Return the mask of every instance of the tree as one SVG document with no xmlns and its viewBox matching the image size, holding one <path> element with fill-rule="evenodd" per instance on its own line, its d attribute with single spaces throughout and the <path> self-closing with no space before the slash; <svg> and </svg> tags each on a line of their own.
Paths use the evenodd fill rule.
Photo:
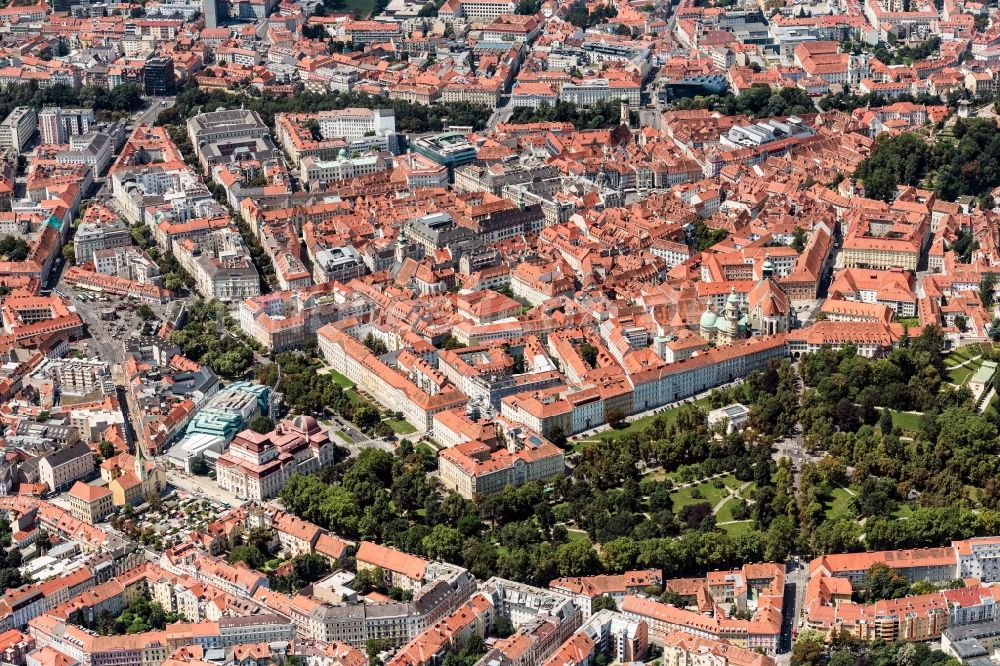
<svg viewBox="0 0 1000 666">
<path fill-rule="evenodd" d="M 591 612 L 596 613 L 601 610 L 605 609 L 617 612 L 618 608 L 614 598 L 609 595 L 602 595 L 591 601 Z"/>
<path fill-rule="evenodd" d="M 879 418 L 879 428 L 883 435 L 892 434 L 894 425 L 893 424 L 892 410 L 886 408 L 881 411 Z"/>
<path fill-rule="evenodd" d="M 791 246 L 798 252 L 803 252 L 807 241 L 807 236 L 806 231 L 802 227 L 796 226 Z"/>
<path fill-rule="evenodd" d="M 375 337 L 373 333 L 369 332 L 362 343 L 375 355 L 382 355 L 388 352 L 388 348 L 384 341 L 379 338 Z"/>
<path fill-rule="evenodd" d="M 458 529 L 439 524 L 434 527 L 429 535 L 423 539 L 423 544 L 428 556 L 435 559 L 440 559 L 448 562 L 457 563 L 462 561 L 461 557 L 465 540 L 461 533 Z"/>
<path fill-rule="evenodd" d="M 249 425 L 249 429 L 259 434 L 266 434 L 274 430 L 274 422 L 266 416 L 260 415 L 253 419 Z"/>
<path fill-rule="evenodd" d="M 203 455 L 199 455 L 191 459 L 190 467 L 191 473 L 200 476 L 206 476 L 209 472 L 209 467 Z"/>
<path fill-rule="evenodd" d="M 68 242 L 63 246 L 62 251 L 62 256 L 67 265 L 72 264 L 75 260 L 75 244 L 72 242 Z"/>
<path fill-rule="evenodd" d="M 142 304 L 139 308 L 137 312 L 138 316 L 144 321 L 155 321 L 157 318 L 156 314 L 148 304 Z"/>
<path fill-rule="evenodd" d="M 598 349 L 588 342 L 584 342 L 579 347 L 579 352 L 584 361 L 592 368 L 596 368 L 598 353 Z"/>
<path fill-rule="evenodd" d="M 99 449 L 101 457 L 105 459 L 108 459 L 116 455 L 116 450 L 113 444 L 106 440 L 102 440 L 99 445 Z"/>
<path fill-rule="evenodd" d="M 825 641 L 823 635 L 819 632 L 811 630 L 807 630 L 800 633 L 793 646 L 791 658 L 791 662 L 792 666 L 821 666 L 825 650 Z"/>
<path fill-rule="evenodd" d="M 865 600 L 870 603 L 885 599 L 896 599 L 907 595 L 910 589 L 910 584 L 904 576 L 884 563 L 878 562 L 870 566 L 865 585 Z"/>
<path fill-rule="evenodd" d="M 254 545 L 242 544 L 232 549 L 227 558 L 229 562 L 243 562 L 252 569 L 257 569 L 263 566 L 266 561 L 264 554 Z"/>
<path fill-rule="evenodd" d="M 607 419 L 610 426 L 616 429 L 626 426 L 626 413 L 620 408 L 611 408 L 607 414 Z"/>
<path fill-rule="evenodd" d="M 967 328 L 967 320 L 965 316 L 961 315 L 954 316 L 954 324 L 957 329 L 961 332 L 966 332 Z"/>
<path fill-rule="evenodd" d="M 994 305 L 995 299 L 995 291 L 997 284 L 997 274 L 993 272 L 987 272 L 982 275 L 979 287 L 979 294 L 984 307 L 990 308 Z"/>
<path fill-rule="evenodd" d="M 556 552 L 556 562 L 560 576 L 584 576 L 596 573 L 600 570 L 600 562 L 597 554 L 588 540 L 580 539 L 561 545 Z"/>
</svg>

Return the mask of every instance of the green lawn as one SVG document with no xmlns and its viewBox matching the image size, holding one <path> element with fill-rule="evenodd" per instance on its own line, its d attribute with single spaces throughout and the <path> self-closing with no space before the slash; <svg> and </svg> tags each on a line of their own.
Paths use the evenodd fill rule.
<svg viewBox="0 0 1000 666">
<path fill-rule="evenodd" d="M 335 434 L 348 444 L 352 444 L 353 440 L 345 433 L 343 431 L 337 430 Z"/>
<path fill-rule="evenodd" d="M 740 500 L 736 498 L 734 498 L 727 501 L 716 515 L 716 522 L 728 522 L 734 520 L 732 513 L 733 509 L 739 504 Z"/>
<path fill-rule="evenodd" d="M 827 518 L 834 520 L 848 516 L 849 512 L 849 508 L 852 497 L 845 488 L 835 488 L 832 492 L 832 500 L 827 508 L 826 513 Z"/>
<path fill-rule="evenodd" d="M 751 527 L 751 521 L 747 520 L 748 521 L 742 521 L 719 526 L 723 530 L 733 537 L 737 537 L 749 532 Z"/>
<path fill-rule="evenodd" d="M 961 363 L 974 357 L 982 354 L 982 347 L 978 344 L 971 344 L 959 348 L 949 353 L 945 358 L 945 365 L 949 367 Z"/>
<path fill-rule="evenodd" d="M 628 427 L 618 430 L 613 429 L 599 434 L 599 439 L 611 440 L 625 436 L 641 430 L 651 423 L 655 419 L 660 416 L 664 417 L 668 425 L 677 419 L 680 407 L 676 407 L 660 414 L 645 416 L 630 423 Z M 710 400 L 706 397 L 694 402 L 702 408 L 707 411 L 711 409 Z"/>
<path fill-rule="evenodd" d="M 707 502 L 714 507 L 726 494 L 726 488 L 716 488 L 712 485 L 712 481 L 708 481 L 694 486 L 689 486 L 675 490 L 670 494 L 673 501 L 673 509 L 675 513 L 683 506 L 705 502 Z M 700 492 L 701 498 L 693 497 L 692 493 L 696 489 Z M 728 476 L 718 479 L 725 482 L 734 477 Z"/>
<path fill-rule="evenodd" d="M 922 415 L 893 411 L 893 425 L 900 428 L 904 431 L 913 432 L 919 432 L 921 429 L 921 423 Z"/>
<path fill-rule="evenodd" d="M 363 19 L 369 17 L 374 8 L 375 4 L 374 0 L 348 0 L 345 7 L 345 10 L 353 14 L 358 14 Z"/>
<path fill-rule="evenodd" d="M 385 420 L 396 434 L 401 434 L 403 435 L 412 433 L 416 431 L 416 428 L 404 420 L 389 419 Z"/>
<path fill-rule="evenodd" d="M 901 504 L 892 515 L 898 519 L 903 519 L 907 518 L 912 515 L 913 511 L 913 506 L 907 503 Z"/>
<path fill-rule="evenodd" d="M 346 389 L 354 387 L 354 383 L 349 379 L 345 376 L 329 367 L 327 370 L 328 373 L 333 379 L 337 384 Z"/>
<path fill-rule="evenodd" d="M 567 538 L 571 541 L 590 541 L 586 531 L 578 529 L 572 528 L 567 530 Z"/>
<path fill-rule="evenodd" d="M 981 365 L 981 360 L 970 362 L 964 366 L 951 369 L 947 371 L 947 378 L 950 383 L 960 386 L 968 382 L 971 377 L 978 369 Z"/>
</svg>

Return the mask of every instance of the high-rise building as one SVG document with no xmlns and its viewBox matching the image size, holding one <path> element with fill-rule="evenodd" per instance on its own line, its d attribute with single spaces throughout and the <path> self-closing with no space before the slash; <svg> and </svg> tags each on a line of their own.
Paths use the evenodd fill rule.
<svg viewBox="0 0 1000 666">
<path fill-rule="evenodd" d="M 37 128 L 37 114 L 33 107 L 16 107 L 0 124 L 0 148 L 12 148 L 18 152 L 22 151 L 30 140 Z"/>
<path fill-rule="evenodd" d="M 152 57 L 146 61 L 143 74 L 143 81 L 145 94 L 153 96 L 162 96 L 170 94 L 174 90 L 175 82 L 173 63 L 172 59 L 168 57 Z"/>
<path fill-rule="evenodd" d="M 204 10 L 205 28 L 214 28 L 218 27 L 218 19 L 217 0 L 203 0 L 204 6 Z"/>
<path fill-rule="evenodd" d="M 67 109 L 56 107 L 45 107 L 38 114 L 38 126 L 43 144 L 64 144 L 68 142 L 70 137 L 82 135 L 88 132 L 95 119 L 93 109 Z"/>
</svg>

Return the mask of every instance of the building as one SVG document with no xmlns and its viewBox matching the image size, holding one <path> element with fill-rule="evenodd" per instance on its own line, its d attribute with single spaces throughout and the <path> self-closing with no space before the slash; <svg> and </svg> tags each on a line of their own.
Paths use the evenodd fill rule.
<svg viewBox="0 0 1000 666">
<path fill-rule="evenodd" d="M 143 88 L 147 96 L 165 96 L 170 94 L 175 90 L 176 83 L 173 58 L 165 57 L 152 57 L 146 60 L 143 70 Z"/>
<path fill-rule="evenodd" d="M 239 140 L 269 137 L 270 133 L 269 129 L 259 116 L 256 111 L 249 110 L 233 109 L 198 114 L 187 121 L 187 133 L 192 145 L 198 149 L 202 146 L 229 140 Z"/>
<path fill-rule="evenodd" d="M 440 451 L 438 455 L 440 478 L 443 485 L 470 499 L 483 495 L 501 491 L 508 486 L 517 487 L 530 482 L 564 474 L 565 465 L 563 451 L 534 433 L 529 432 L 522 434 L 510 434 L 507 447 L 492 447 L 480 441 L 468 441 Z"/>
<path fill-rule="evenodd" d="M 38 126 L 37 111 L 31 107 L 16 107 L 0 124 L 0 148 L 11 149 L 19 153 L 23 151 L 34 134 Z"/>
<path fill-rule="evenodd" d="M 585 618 L 590 618 L 593 613 L 592 606 L 593 601 L 602 597 L 611 597 L 619 607 L 627 595 L 643 594 L 646 588 L 652 586 L 659 587 L 664 583 L 661 570 L 648 570 L 628 571 L 619 575 L 600 575 L 577 577 L 564 577 L 549 582 L 549 588 L 571 595 Z"/>
<path fill-rule="evenodd" d="M 93 109 L 67 109 L 56 107 L 45 107 L 38 114 L 38 127 L 41 137 L 41 144 L 63 144 L 68 143 L 70 137 L 86 134 L 95 122 Z"/>
<path fill-rule="evenodd" d="M 692 635 L 682 631 L 674 631 L 662 638 L 663 657 L 662 662 L 664 666 L 774 666 L 775 660 L 771 657 L 722 641 Z"/>
<path fill-rule="evenodd" d="M 294 473 L 308 474 L 332 463 L 335 458 L 335 448 L 331 443 L 328 433 L 310 416 L 297 416 L 294 420 L 281 422 L 271 433 L 261 434 L 248 430 L 239 433 L 230 445 L 229 450 L 216 461 L 216 480 L 220 487 L 241 498 L 260 502 L 275 497 Z"/>
<path fill-rule="evenodd" d="M 418 153 L 436 163 L 446 167 L 451 171 L 476 159 L 476 149 L 463 132 L 446 132 L 437 135 L 422 137 L 413 140 L 411 147 L 413 151 Z"/>
<path fill-rule="evenodd" d="M 39 475 L 39 480 L 48 487 L 50 492 L 60 492 L 68 489 L 75 480 L 88 478 L 94 471 L 94 457 L 92 451 L 86 443 L 79 441 L 41 458 L 38 465 Z"/>
<path fill-rule="evenodd" d="M 408 351 L 403 351 L 395 357 L 396 365 L 390 366 L 354 338 L 337 329 L 335 324 L 326 324 L 317 333 L 320 349 L 330 366 L 353 381 L 359 389 L 365 392 L 390 411 L 401 412 L 405 420 L 422 432 L 431 430 L 433 414 L 464 405 L 469 399 L 448 381 L 437 369 Z"/>
<path fill-rule="evenodd" d="M 73 485 L 68 494 L 71 514 L 77 519 L 92 525 L 102 521 L 114 508 L 112 501 L 112 493 L 106 488 L 77 481 Z"/>
</svg>

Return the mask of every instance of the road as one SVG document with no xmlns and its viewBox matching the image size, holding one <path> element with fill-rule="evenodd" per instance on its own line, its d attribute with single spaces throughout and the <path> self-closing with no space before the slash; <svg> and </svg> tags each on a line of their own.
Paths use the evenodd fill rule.
<svg viewBox="0 0 1000 666">
<path fill-rule="evenodd" d="M 148 98 L 149 102 L 149 106 L 145 109 L 134 116 L 133 121 L 136 126 L 141 125 L 150 125 L 154 124 L 160 112 L 165 109 L 172 107 L 176 101 L 176 97 L 166 97 L 162 98 Z"/>
<path fill-rule="evenodd" d="M 782 632 L 781 643 L 779 647 L 777 661 L 782 666 L 787 666 L 790 656 L 789 652 L 792 645 L 792 632 L 797 629 L 798 619 L 801 615 L 808 581 L 808 567 L 794 559 L 789 559 L 786 563 L 785 586 L 783 605 Z"/>
<path fill-rule="evenodd" d="M 500 104 L 491 115 L 486 125 L 486 129 L 494 129 L 498 124 L 508 122 L 514 111 L 514 106 L 509 103 L 510 95 L 503 95 L 500 100 Z"/>
</svg>

